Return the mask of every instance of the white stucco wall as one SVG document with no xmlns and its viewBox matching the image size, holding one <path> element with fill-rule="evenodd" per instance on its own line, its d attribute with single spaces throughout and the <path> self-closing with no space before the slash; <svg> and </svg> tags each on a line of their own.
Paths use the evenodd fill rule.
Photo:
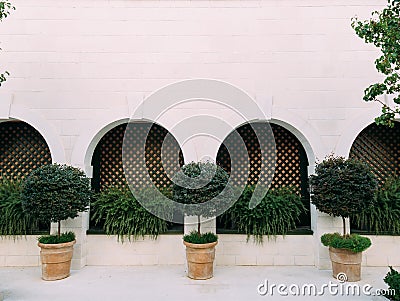
<svg viewBox="0 0 400 301">
<path fill-rule="evenodd" d="M 51 123 L 62 142 L 68 163 L 73 152 L 85 153 L 86 149 L 73 150 L 87 145 L 77 142 L 86 131 L 101 131 L 101 125 L 112 122 L 109 116 L 128 117 L 133 108 L 146 96 L 165 85 L 188 78 L 212 78 L 229 82 L 250 94 L 261 105 L 271 100 L 272 105 L 265 114 L 275 119 L 283 119 L 290 124 L 295 122 L 300 132 L 306 127 L 321 139 L 312 146 L 317 158 L 322 158 L 328 153 L 335 150 L 341 136 L 354 137 L 360 129 L 354 125 L 354 120 L 368 113 L 367 123 L 371 122 L 378 106 L 364 103 L 361 98 L 364 88 L 378 78 L 372 61 L 378 56 L 376 50 L 357 37 L 350 26 L 350 18 L 355 15 L 366 17 L 374 10 L 385 5 L 382 0 L 328 0 L 323 2 L 311 0 L 299 1 L 251 1 L 183 1 L 157 1 L 87 0 L 74 1 L 52 0 L 15 0 L 16 11 L 0 26 L 0 37 L 3 50 L 0 54 L 1 64 L 12 74 L 1 90 L 1 102 L 12 100 L 11 106 L 22 105 L 41 115 L 46 122 Z M 352 142 L 341 141 L 339 152 Z"/>
</svg>

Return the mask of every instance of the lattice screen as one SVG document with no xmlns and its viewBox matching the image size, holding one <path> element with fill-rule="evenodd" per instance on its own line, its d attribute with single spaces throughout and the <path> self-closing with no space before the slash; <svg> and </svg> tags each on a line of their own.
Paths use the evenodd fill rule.
<svg viewBox="0 0 400 301">
<path fill-rule="evenodd" d="M 361 132 L 353 143 L 350 153 L 350 157 L 359 159 L 365 161 L 372 167 L 374 172 L 382 184 L 387 177 L 397 174 L 399 176 L 400 150 L 400 124 L 396 123 L 394 128 L 390 128 L 383 126 L 379 126 L 375 124 L 371 124 Z"/>
<path fill-rule="evenodd" d="M 126 181 L 122 161 L 122 149 L 124 136 L 127 124 L 123 124 L 116 127 L 105 134 L 97 146 L 92 160 L 92 164 L 94 169 L 93 180 L 93 185 L 95 189 L 100 190 L 108 186 L 113 186 L 122 187 L 126 185 Z M 170 185 L 171 181 L 164 169 L 161 159 L 161 150 L 164 139 L 168 132 L 167 130 L 155 124 L 152 125 L 148 132 L 149 124 L 139 123 L 129 125 L 134 127 L 133 136 L 129 136 L 129 156 L 141 156 L 143 139 L 147 135 L 145 156 L 147 170 L 153 182 L 158 187 L 166 187 Z M 179 160 L 180 165 L 183 165 L 183 157 L 177 142 L 173 145 L 169 145 L 164 151 L 166 155 L 167 159 L 164 158 L 166 164 L 173 160 Z M 146 184 L 141 177 L 136 177 L 132 174 L 130 178 L 135 182 L 131 185 L 141 188 Z M 170 174 L 175 171 L 168 170 Z M 138 165 L 140 169 L 145 167 Z"/>
<path fill-rule="evenodd" d="M 306 194 L 307 168 L 308 163 L 304 149 L 301 144 L 295 136 L 287 130 L 278 125 L 272 124 L 271 126 L 275 137 L 276 149 L 276 168 L 271 187 L 292 186 L 297 187 L 302 194 Z M 124 124 L 114 128 L 103 137 L 96 148 L 93 158 L 92 163 L 94 167 L 94 180 L 98 177 L 98 183 L 94 182 L 94 186 L 99 189 L 103 189 L 106 186 L 122 186 L 126 185 L 126 181 L 122 164 L 122 146 L 126 125 Z M 146 159 L 147 169 L 154 183 L 159 187 L 165 187 L 171 184 L 171 182 L 167 175 L 161 162 L 161 146 L 167 131 L 163 128 L 154 124 L 149 133 L 146 145 Z M 260 150 L 260 146 L 251 125 L 246 125 L 239 128 L 238 132 L 243 139 L 249 152 L 250 160 L 250 174 L 248 180 L 248 184 L 257 184 L 261 166 L 260 161 L 261 155 Z M 137 122 L 135 131 L 138 139 L 130 139 L 132 156 L 136 156 L 140 150 L 140 142 L 146 133 L 148 126 Z M 217 163 L 230 173 L 230 157 L 226 149 L 223 145 L 218 152 Z M 179 154 L 179 161 L 181 166 L 183 163 L 183 158 L 178 143 L 173 147 L 167 150 L 168 156 L 174 161 Z M 247 173 L 246 158 L 243 158 L 243 171 Z M 135 186 L 139 187 L 144 184 L 141 179 L 137 179 Z M 229 135 L 227 139 L 231 139 L 236 136 Z M 254 122 L 253 127 L 261 126 Z M 269 156 L 275 156 L 275 153 L 270 153 Z M 235 140 L 229 142 L 235 144 Z"/>
<path fill-rule="evenodd" d="M 36 129 L 26 123 L 19 121 L 8 121 L 0 123 L 0 175 L 13 179 L 24 178 L 34 169 L 45 164 L 51 164 L 52 161 L 50 151 L 45 140 Z"/>
<path fill-rule="evenodd" d="M 300 193 L 303 182 L 307 181 L 307 175 L 302 176 L 302 170 L 307 169 L 308 162 L 305 156 L 305 151 L 301 144 L 295 136 L 287 130 L 280 126 L 275 124 L 270 124 L 275 138 L 276 149 L 276 153 L 271 151 L 268 146 L 267 157 L 273 158 L 276 154 L 276 162 L 275 173 L 271 184 L 271 188 L 275 188 L 283 186 L 293 186 L 298 188 Z M 261 163 L 261 152 L 257 137 L 252 127 L 260 129 L 256 131 L 262 131 L 262 125 L 259 123 L 253 123 L 252 126 L 246 124 L 236 130 L 242 138 L 246 146 L 250 160 L 250 173 L 248 179 L 248 184 L 253 185 L 257 183 L 259 178 Z M 217 163 L 229 173 L 230 171 L 230 157 L 225 146 L 221 146 L 217 158 Z M 230 145 L 239 145 L 239 141 L 234 141 L 240 137 L 229 135 L 226 139 Z M 243 170 L 247 170 L 247 159 L 244 158 L 240 165 L 243 167 Z M 261 135 L 260 139 L 264 139 Z"/>
</svg>

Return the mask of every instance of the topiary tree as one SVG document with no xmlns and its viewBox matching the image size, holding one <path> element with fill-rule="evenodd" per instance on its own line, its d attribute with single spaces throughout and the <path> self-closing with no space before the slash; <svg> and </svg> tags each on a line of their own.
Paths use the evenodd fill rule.
<svg viewBox="0 0 400 301">
<path fill-rule="evenodd" d="M 400 114 L 400 107 L 397 105 L 400 104 L 400 76 L 399 72 L 400 68 L 400 0 L 388 0 L 388 6 L 381 11 L 374 11 L 371 19 L 360 21 L 356 17 L 352 19 L 352 26 L 358 36 L 363 39 L 367 43 L 373 44 L 382 51 L 382 55 L 375 60 L 376 69 L 381 73 L 385 75 L 385 79 L 381 82 L 370 85 L 364 92 L 364 101 L 376 101 L 381 103 L 382 107 L 382 114 L 375 119 L 376 123 L 394 127 L 394 118 Z M 385 103 L 378 99 L 378 97 L 386 94 L 394 96 L 395 107 L 391 107 Z"/>
<path fill-rule="evenodd" d="M 343 223 L 343 235 L 346 235 L 345 219 L 351 215 L 359 213 L 368 208 L 373 203 L 378 185 L 377 179 L 368 165 L 360 161 L 353 159 L 346 159 L 342 157 L 336 157 L 330 156 L 316 166 L 316 174 L 310 177 L 312 192 L 312 198 L 311 202 L 315 205 L 317 209 L 323 212 L 336 217 L 342 217 Z"/>
<path fill-rule="evenodd" d="M 60 237 L 60 221 L 69 218 L 75 218 L 79 212 L 87 211 L 92 193 L 90 187 L 90 181 L 80 169 L 66 165 L 53 164 L 40 167 L 31 172 L 22 185 L 21 198 L 24 210 L 30 214 L 38 218 L 39 220 L 47 223 L 52 222 L 58 223 L 58 237 Z"/>
<path fill-rule="evenodd" d="M 198 217 L 197 226 L 197 233 L 200 235 L 201 226 L 200 217 L 215 217 L 217 210 L 217 206 L 223 206 L 232 201 L 232 188 L 228 184 L 229 176 L 225 170 L 211 162 L 193 162 L 183 166 L 181 171 L 174 176 L 173 195 L 173 200 L 179 203 L 185 204 L 184 209 L 186 215 L 195 215 Z M 218 201 L 217 205 L 208 201 L 218 196 Z"/>
</svg>

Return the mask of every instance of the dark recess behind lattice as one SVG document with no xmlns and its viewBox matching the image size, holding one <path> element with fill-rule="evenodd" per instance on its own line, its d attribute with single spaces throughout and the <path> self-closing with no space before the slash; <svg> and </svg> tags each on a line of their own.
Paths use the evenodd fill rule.
<svg viewBox="0 0 400 301">
<path fill-rule="evenodd" d="M 19 121 L 0 122 L 0 175 L 1 175 L 14 180 L 24 178 L 34 169 L 43 165 L 52 163 L 51 154 L 46 142 L 39 132 L 27 123 Z"/>
<path fill-rule="evenodd" d="M 308 162 L 306 154 L 301 144 L 295 136 L 281 126 L 272 124 L 272 129 L 275 136 L 277 147 L 277 168 L 272 183 L 272 187 L 278 187 L 286 185 L 295 186 L 302 197 L 306 208 L 309 208 L 308 179 L 307 170 Z M 93 169 L 92 185 L 98 192 L 108 185 L 112 185 L 121 187 L 125 186 L 126 181 L 123 173 L 122 160 L 122 145 L 123 137 L 126 127 L 126 123 L 114 128 L 104 135 L 98 144 L 94 152 L 92 161 Z M 168 186 L 171 182 L 166 176 L 160 164 L 160 160 L 159 156 L 161 147 L 161 143 L 168 131 L 155 124 L 150 132 L 148 140 L 149 144 L 146 148 L 146 159 L 155 169 L 149 171 L 158 187 L 163 187 Z M 253 184 L 257 183 L 260 165 L 259 158 L 259 145 L 257 153 L 257 143 L 252 143 L 253 151 L 249 154 L 253 163 L 251 167 L 252 171 L 249 176 L 249 184 Z M 229 172 L 230 160 L 229 155 L 224 153 L 224 147 L 222 146 L 218 154 L 217 163 Z M 247 144 L 254 142 L 254 132 L 250 131 L 248 126 L 239 128 L 239 132 L 243 137 Z M 301 216 L 301 220 L 298 225 L 301 226 L 310 226 L 310 217 L 309 212 Z M 184 164 L 182 154 L 179 150 L 179 145 L 176 143 L 176 149 L 171 150 L 170 155 L 173 157 L 179 153 L 179 159 L 180 165 Z M 144 131 L 145 127 L 137 123 L 137 131 Z M 135 149 L 135 145 L 131 145 L 132 151 Z M 151 148 L 153 156 L 149 156 Z M 243 169 L 248 169 L 243 166 Z"/>
<path fill-rule="evenodd" d="M 93 172 L 92 185 L 95 191 L 99 192 L 109 186 L 113 186 L 125 188 L 127 184 L 122 162 L 122 152 L 123 142 L 127 124 L 122 124 L 112 129 L 103 136 L 96 147 L 92 159 Z M 162 143 L 168 131 L 162 127 L 156 124 L 152 125 L 149 132 L 150 123 L 133 123 L 129 126 L 133 129 L 129 136 L 133 135 L 132 139 L 127 139 L 128 146 L 126 155 L 136 156 L 140 153 L 143 146 L 142 138 L 147 136 L 145 150 L 146 168 L 154 184 L 160 188 L 171 186 L 171 180 L 163 168 L 161 160 L 161 153 Z M 173 160 L 178 160 L 181 167 L 184 163 L 183 156 L 178 143 L 167 144 L 165 153 L 167 158 L 164 158 L 166 165 Z M 138 189 L 148 185 L 132 173 L 129 177 L 132 186 Z M 101 225 L 94 225 L 91 220 L 90 227 L 93 229 L 101 227 Z M 181 231 L 182 227 L 175 224 L 170 227 Z M 137 168 L 143 169 L 143 166 L 138 165 Z M 173 173 L 178 169 L 169 172 Z"/>
<path fill-rule="evenodd" d="M 112 129 L 104 135 L 96 147 L 92 158 L 93 174 L 92 183 L 93 187 L 96 191 L 100 191 L 109 186 L 126 187 L 126 181 L 122 161 L 122 149 L 124 136 L 127 124 L 122 124 Z M 161 149 L 162 143 L 168 131 L 159 125 L 153 124 L 150 130 L 146 143 L 146 154 L 145 152 L 147 170 L 157 187 L 169 187 L 171 184 L 171 180 L 165 172 L 161 160 Z M 179 160 L 179 165 L 183 166 L 183 156 L 181 151 L 177 142 L 173 146 L 169 145 L 166 153 L 167 157 L 166 164 L 173 160 Z M 136 156 L 142 150 L 141 140 L 129 139 L 129 148 L 126 148 L 132 156 Z M 139 138 L 143 137 L 147 134 L 148 124 L 140 123 L 136 123 L 131 125 L 137 132 Z M 137 181 L 130 184 L 139 189 L 145 185 L 141 179 L 135 179 L 134 175 L 130 175 L 130 178 Z M 143 165 L 137 167 L 143 169 Z"/>
<path fill-rule="evenodd" d="M 400 125 L 397 121 L 393 129 L 386 126 L 379 126 L 374 123 L 365 128 L 357 137 L 353 143 L 350 152 L 349 157 L 358 159 L 365 162 L 371 166 L 374 173 L 377 177 L 379 181 L 379 185 L 382 186 L 388 177 L 399 175 L 400 153 Z M 351 223 L 351 229 L 356 231 L 367 231 L 364 233 L 369 233 L 374 234 L 368 228 L 361 229 L 355 224 Z"/>
<path fill-rule="evenodd" d="M 372 124 L 365 128 L 357 137 L 353 143 L 350 152 L 349 157 L 356 158 L 365 162 L 371 166 L 373 171 L 378 178 L 381 185 L 389 176 L 394 176 L 399 174 L 400 154 L 400 124 L 396 122 L 394 128 Z"/>
<path fill-rule="evenodd" d="M 0 123 L 0 176 L 15 180 L 21 180 L 28 176 L 31 171 L 43 165 L 51 164 L 52 160 L 50 150 L 45 140 L 37 130 L 25 122 L 19 121 L 8 121 Z M 31 229 L 27 232 L 33 231 L 48 232 L 50 228 L 50 224 L 39 223 L 39 229 Z"/>
<path fill-rule="evenodd" d="M 276 152 L 274 152 L 270 145 L 267 147 L 266 154 L 267 158 L 271 158 L 266 164 L 268 169 L 272 166 L 268 166 L 268 162 L 274 162 L 273 158 L 276 154 L 276 166 L 275 171 L 270 188 L 272 189 L 284 186 L 294 186 L 302 198 L 303 203 L 308 210 L 310 207 L 310 200 L 308 188 L 308 161 L 306 153 L 302 145 L 297 138 L 290 132 L 281 126 L 274 124 L 270 124 L 275 138 Z M 260 163 L 261 152 L 257 137 L 252 127 L 258 128 L 257 132 L 265 132 L 263 123 L 252 123 L 252 125 L 247 124 L 238 128 L 237 131 L 244 142 L 246 146 L 250 160 L 250 172 L 247 185 L 257 185 L 260 172 L 261 162 Z M 222 144 L 217 156 L 217 164 L 224 168 L 230 174 L 230 157 L 226 147 Z M 300 220 L 297 225 L 300 227 L 309 227 L 311 223 L 309 209 L 308 212 L 301 215 Z M 225 139 L 229 145 L 239 145 L 239 138 L 234 135 L 230 135 Z M 240 165 L 245 173 L 247 169 L 246 158 L 244 158 Z M 260 139 L 268 139 L 268 137 L 260 137 Z M 223 225 L 219 224 L 220 228 Z"/>
</svg>

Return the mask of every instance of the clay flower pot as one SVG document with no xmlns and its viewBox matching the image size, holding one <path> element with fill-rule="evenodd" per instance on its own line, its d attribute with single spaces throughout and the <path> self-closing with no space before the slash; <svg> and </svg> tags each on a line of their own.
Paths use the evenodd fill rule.
<svg viewBox="0 0 400 301">
<path fill-rule="evenodd" d="M 186 253 L 188 268 L 188 277 L 197 280 L 203 280 L 208 279 L 213 277 L 213 264 L 215 256 L 215 247 L 218 242 L 214 242 L 205 244 L 194 244 L 183 241 L 183 242 L 186 247 Z"/>
<path fill-rule="evenodd" d="M 50 281 L 62 279 L 67 278 L 70 274 L 71 261 L 73 253 L 73 246 L 76 242 L 75 239 L 74 241 L 65 243 L 55 244 L 46 244 L 38 243 L 38 245 L 41 249 L 40 254 L 42 265 L 42 279 Z"/>
<path fill-rule="evenodd" d="M 355 253 L 349 250 L 345 249 L 340 249 L 329 247 L 329 251 L 330 257 L 332 264 L 333 276 L 338 279 L 338 274 L 341 274 L 338 280 L 345 281 L 353 282 L 361 280 L 361 272 L 362 252 Z"/>
</svg>

